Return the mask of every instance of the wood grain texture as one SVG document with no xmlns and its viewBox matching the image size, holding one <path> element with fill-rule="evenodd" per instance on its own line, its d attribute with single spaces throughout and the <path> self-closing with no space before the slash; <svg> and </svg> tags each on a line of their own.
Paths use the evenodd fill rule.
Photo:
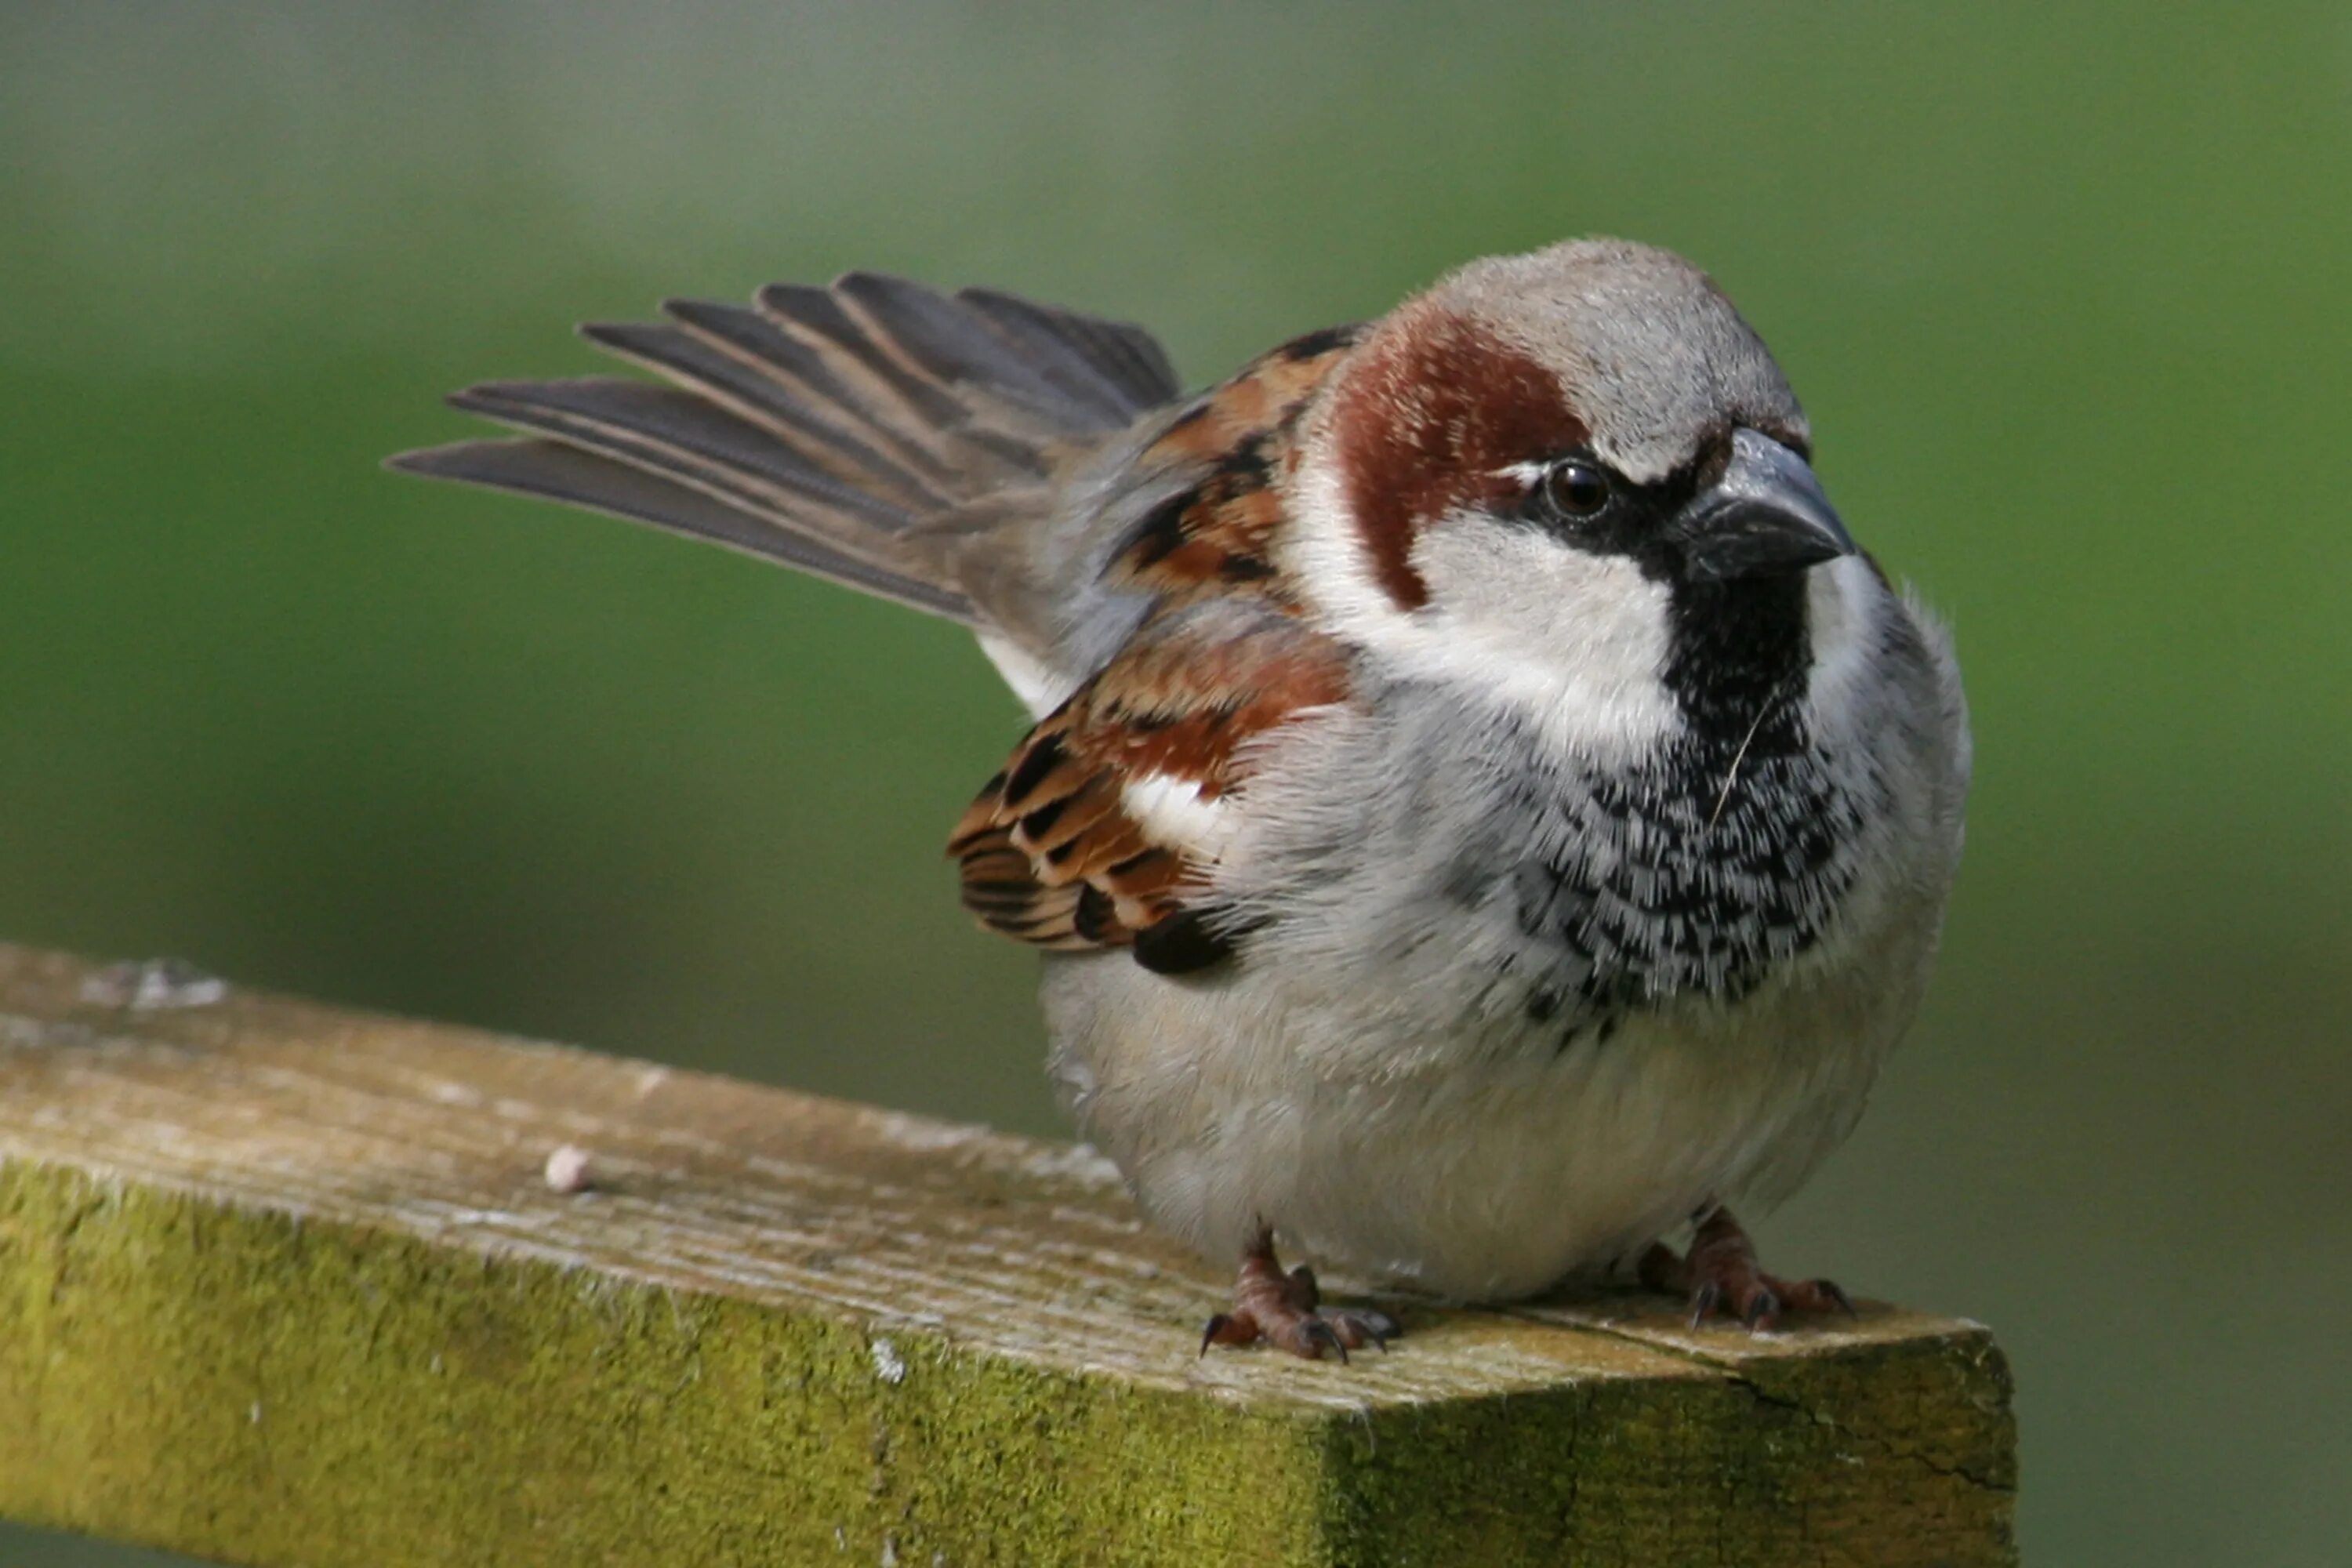
<svg viewBox="0 0 2352 1568">
<path fill-rule="evenodd" d="M 2013 1438 L 2006 1367 L 1984 1329 L 1868 1305 L 1853 1324 L 1768 1338 L 1682 1330 L 1671 1303 L 1629 1295 L 1493 1313 L 1402 1307 L 1410 1338 L 1348 1365 L 1193 1350 L 1225 1281 L 1139 1225 L 1109 1168 L 1086 1152 L 635 1062 L 189 984 L 183 977 L 0 946 L 0 1515 L 266 1565 L 1203 1563 L 1986 1564 L 2012 1563 Z M 586 1153 L 586 1190 L 550 1185 L 547 1158 L 565 1144 Z"/>
</svg>

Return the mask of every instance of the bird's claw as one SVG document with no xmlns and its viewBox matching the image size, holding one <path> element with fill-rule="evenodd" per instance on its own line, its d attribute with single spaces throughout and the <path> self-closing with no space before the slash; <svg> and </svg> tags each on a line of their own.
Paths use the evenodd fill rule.
<svg viewBox="0 0 2352 1568">
<path fill-rule="evenodd" d="M 1370 1309 L 1323 1310 L 1320 1305 L 1319 1288 L 1312 1269 L 1302 1263 L 1285 1273 L 1275 1259 L 1270 1231 L 1262 1228 L 1244 1253 L 1236 1283 L 1234 1307 L 1210 1318 L 1203 1331 L 1200 1353 L 1204 1354 L 1213 1344 L 1246 1345 L 1264 1340 L 1304 1359 L 1320 1360 L 1328 1352 L 1346 1363 L 1351 1352 L 1370 1343 L 1386 1352 L 1391 1340 L 1402 1336 L 1402 1328 L 1392 1316 Z"/>
<path fill-rule="evenodd" d="M 1640 1259 L 1637 1274 L 1646 1287 L 1667 1293 L 1686 1293 L 1691 1329 L 1699 1330 L 1718 1314 L 1735 1317 L 1751 1332 L 1769 1332 L 1779 1326 L 1783 1315 L 1841 1312 L 1849 1317 L 1857 1315 L 1853 1301 L 1843 1289 L 1830 1279 L 1785 1280 L 1759 1268 L 1751 1241 L 1727 1212 L 1718 1208 L 1701 1221 L 1687 1254 L 1678 1256 L 1664 1245 L 1653 1245 Z"/>
</svg>

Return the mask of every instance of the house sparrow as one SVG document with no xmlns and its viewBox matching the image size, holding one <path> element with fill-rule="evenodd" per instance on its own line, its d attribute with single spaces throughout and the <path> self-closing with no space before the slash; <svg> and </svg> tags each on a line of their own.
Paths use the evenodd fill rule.
<svg viewBox="0 0 2352 1568">
<path fill-rule="evenodd" d="M 1281 1269 L 1273 1245 L 1454 1300 L 1508 1300 L 1639 1257 L 1641 1277 L 1755 1327 L 1846 1303 L 1835 1286 L 1767 1275 L 1725 1203 L 1787 1194 L 1853 1126 L 1875 1070 L 1919 1005 L 1959 847 L 1970 742 L 1948 637 L 1856 548 L 1809 467 L 1810 426 L 1767 348 L 1706 275 L 1665 251 L 1598 238 L 1468 265 L 1379 321 L 1297 337 L 1194 396 L 1143 331 L 984 290 L 946 295 L 872 273 L 761 292 L 754 309 L 674 300 L 662 325 L 590 325 L 590 340 L 667 378 L 486 384 L 452 401 L 526 434 L 403 455 L 397 468 L 561 500 L 730 545 L 967 624 L 1036 721 L 952 832 L 965 902 L 985 925 L 1043 951 L 1053 1078 L 1081 1131 L 1119 1165 L 1147 1216 L 1206 1254 L 1242 1260 L 1234 1301 L 1203 1340 L 1339 1354 L 1395 1331 L 1382 1313 L 1324 1309 L 1308 1268 Z M 1695 1224 L 1686 1255 L 1660 1239 Z"/>
</svg>

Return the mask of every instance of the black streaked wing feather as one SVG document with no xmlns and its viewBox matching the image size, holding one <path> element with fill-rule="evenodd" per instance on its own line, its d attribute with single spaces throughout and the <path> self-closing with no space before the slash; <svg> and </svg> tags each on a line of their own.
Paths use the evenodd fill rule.
<svg viewBox="0 0 2352 1568">
<path fill-rule="evenodd" d="M 1175 399 L 1184 389 L 1157 341 L 1141 328 L 1058 309 L 992 289 L 969 288 L 959 291 L 956 298 L 983 313 L 1009 335 L 1032 345 L 1050 345 L 1069 354 L 1079 365 L 1106 378 L 1119 394 L 1129 418 Z"/>
<path fill-rule="evenodd" d="M 1108 427 L 1061 409 L 1059 420 L 1003 386 L 1004 377 L 1032 374 L 1009 359 L 992 384 L 950 388 L 900 354 L 888 352 L 832 291 L 807 286 L 773 284 L 761 288 L 756 299 L 762 315 L 816 353 L 828 371 L 849 387 L 870 420 L 936 452 L 968 480 L 983 489 L 1034 483 L 1052 472 L 1045 447 L 1054 438 L 1097 432 Z"/>
<path fill-rule="evenodd" d="M 718 543 L 753 555 L 784 563 L 950 619 L 972 623 L 973 608 L 961 595 L 831 550 L 807 535 L 780 529 L 771 521 L 623 463 L 550 439 L 484 439 L 403 454 L 388 460 L 389 468 L 427 477 L 458 480 L 576 505 Z"/>
<path fill-rule="evenodd" d="M 947 498 L 931 489 L 904 465 L 861 440 L 842 425 L 812 416 L 806 390 L 779 377 L 764 364 L 713 345 L 704 335 L 683 326 L 656 323 L 587 323 L 579 330 L 585 339 L 625 359 L 661 374 L 678 386 L 704 396 L 739 418 L 759 426 L 845 484 L 871 488 L 879 498 L 908 510 L 930 510 L 949 503 Z"/>
<path fill-rule="evenodd" d="M 1061 592 L 1052 562 L 1030 563 L 1021 548 L 977 549 L 982 535 L 1048 515 L 1066 460 L 1174 395 L 1177 384 L 1156 343 L 1139 330 L 980 289 L 949 297 L 893 278 L 853 273 L 829 289 L 778 285 L 761 290 L 754 310 L 687 299 L 666 302 L 667 323 L 587 326 L 590 341 L 667 379 L 669 387 L 608 378 L 489 384 L 451 401 L 546 440 L 470 444 L 394 460 L 405 470 L 561 499 L 719 542 L 1020 637 L 1037 634 L 1035 605 Z"/>
<path fill-rule="evenodd" d="M 1057 406 L 1080 410 L 1106 427 L 1125 424 L 1133 415 L 1099 378 L 1054 377 L 1038 355 L 991 326 L 984 316 L 964 304 L 897 278 L 855 271 L 835 281 L 833 293 L 866 328 L 868 338 L 922 374 L 958 390 L 984 390 L 987 395 L 1012 399 L 1025 406 L 1034 418 Z"/>
<path fill-rule="evenodd" d="M 792 516 L 829 548 L 895 571 L 911 567 L 898 537 L 909 514 L 864 491 L 842 484 L 757 430 L 690 394 L 642 383 L 608 378 L 582 378 L 552 382 L 486 384 L 452 395 L 451 405 L 534 434 L 548 436 L 644 469 L 746 510 Z"/>
</svg>

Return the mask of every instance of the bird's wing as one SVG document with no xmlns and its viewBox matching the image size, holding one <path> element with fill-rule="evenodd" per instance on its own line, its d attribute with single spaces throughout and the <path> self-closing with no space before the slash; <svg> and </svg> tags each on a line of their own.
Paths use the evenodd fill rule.
<svg viewBox="0 0 2352 1568">
<path fill-rule="evenodd" d="M 1193 402 L 1160 432 L 1138 462 L 1138 483 L 1175 471 L 1187 480 L 1130 523 L 1109 554 L 1106 582 L 1150 604 L 1139 626 L 1099 669 L 1032 731 L 959 823 L 950 850 L 961 861 L 964 901 L 990 928 L 1045 948 L 1066 951 L 1132 946 L 1139 962 L 1164 973 L 1197 969 L 1225 956 L 1234 935 L 1193 900 L 1233 831 L 1234 796 L 1245 783 L 1261 738 L 1277 727 L 1348 700 L 1351 664 L 1343 647 L 1309 626 L 1280 561 L 1281 479 L 1295 458 L 1299 416 L 1355 335 L 1347 328 L 1285 344 Z"/>
<path fill-rule="evenodd" d="M 1233 796 L 1247 779 L 1255 743 L 1275 728 L 1347 700 L 1350 666 L 1340 646 L 1265 602 L 1210 601 L 1156 616 L 1117 659 L 1025 736 L 1003 772 L 988 782 L 952 835 L 949 851 L 961 861 L 963 901 L 990 928 L 1042 947 L 1066 951 L 1132 945 L 1147 966 L 1169 972 L 1198 968 L 1223 956 L 1229 937 L 1192 903 L 1202 871 L 1217 860 L 1233 831 Z"/>
<path fill-rule="evenodd" d="M 608 376 L 487 384 L 453 395 L 454 405 L 523 432 L 521 440 L 478 440 L 400 455 L 390 465 L 402 470 L 564 501 L 725 544 L 970 624 L 989 619 L 954 574 L 952 562 L 925 541 L 924 526 L 984 499 L 1003 515 L 1050 509 L 1061 463 L 1177 397 L 1180 388 L 1160 346 L 1142 330 L 977 289 L 949 296 L 879 273 L 848 273 L 827 288 L 772 284 L 749 307 L 673 300 L 662 323 L 589 324 L 583 335 L 616 356 L 658 374 L 668 385 Z"/>
</svg>

